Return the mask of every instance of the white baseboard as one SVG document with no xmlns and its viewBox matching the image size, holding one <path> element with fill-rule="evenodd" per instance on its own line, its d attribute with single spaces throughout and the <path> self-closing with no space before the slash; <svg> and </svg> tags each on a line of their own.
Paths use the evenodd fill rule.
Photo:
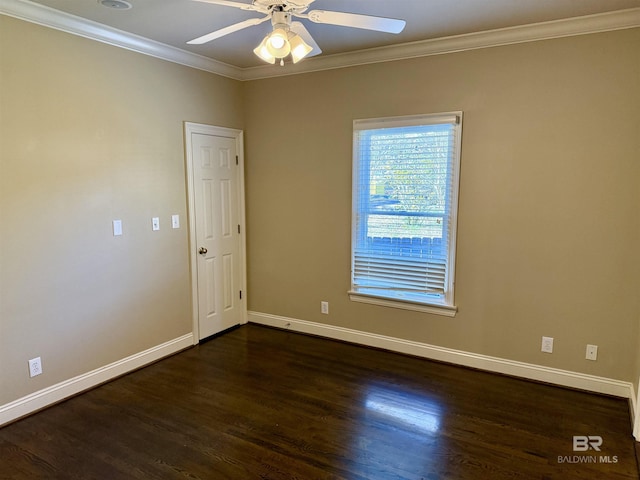
<svg viewBox="0 0 640 480">
<path fill-rule="evenodd" d="M 640 442 L 640 414 L 638 401 L 640 390 L 637 395 L 631 382 L 627 382 L 483 355 L 406 340 L 340 327 L 286 317 L 256 312 L 248 312 L 248 322 L 295 331 L 416 356 L 508 375 L 604 394 L 627 398 L 630 402 L 633 425 L 633 436 Z M 144 351 L 31 394 L 4 405 L 0 406 L 0 426 L 32 413 L 108 381 L 194 345 L 193 335 L 190 333 Z"/>
<path fill-rule="evenodd" d="M 185 335 L 94 370 L 33 393 L 7 404 L 0 406 L 0 426 L 49 406 L 122 375 L 168 356 L 193 345 L 194 341 L 192 333 Z"/>
<path fill-rule="evenodd" d="M 630 399 L 632 419 L 633 425 L 633 435 L 636 440 L 640 442 L 640 411 L 638 410 L 640 407 L 639 403 L 640 397 L 640 378 L 637 385 L 639 385 L 637 395 L 633 387 L 631 391 L 632 395 Z"/>
<path fill-rule="evenodd" d="M 636 404 L 633 384 L 628 382 L 516 361 L 457 350 L 350 329 L 302 320 L 256 312 L 248 312 L 249 322 L 311 334 L 425 358 L 528 379 L 573 388 L 630 399 L 632 404 Z"/>
</svg>

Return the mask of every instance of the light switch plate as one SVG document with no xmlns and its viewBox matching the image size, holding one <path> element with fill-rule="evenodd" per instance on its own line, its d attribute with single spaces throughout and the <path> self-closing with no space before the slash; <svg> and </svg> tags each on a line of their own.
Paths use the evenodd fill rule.
<svg viewBox="0 0 640 480">
<path fill-rule="evenodd" d="M 121 236 L 122 234 L 122 221 L 120 220 L 113 220 L 113 235 L 116 236 Z"/>
<path fill-rule="evenodd" d="M 172 228 L 175 229 L 176 229 L 180 227 L 180 222 L 178 213 L 171 216 L 172 222 Z"/>
<path fill-rule="evenodd" d="M 159 217 L 153 217 L 152 220 L 152 230 L 155 231 L 160 230 L 160 224 Z"/>
</svg>

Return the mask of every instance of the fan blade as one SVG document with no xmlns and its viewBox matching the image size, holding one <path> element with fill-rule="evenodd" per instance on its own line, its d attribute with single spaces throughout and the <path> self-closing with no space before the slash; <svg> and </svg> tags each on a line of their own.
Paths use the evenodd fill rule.
<svg viewBox="0 0 640 480">
<path fill-rule="evenodd" d="M 290 30 L 299 35 L 313 50 L 306 56 L 306 58 L 314 56 L 322 53 L 322 51 L 310 34 L 304 25 L 300 22 L 295 21 L 291 23 Z"/>
<path fill-rule="evenodd" d="M 228 6 L 242 9 L 243 10 L 262 11 L 261 9 L 257 8 L 252 4 L 248 4 L 226 0 L 194 0 L 202 3 L 206 3 L 220 5 Z"/>
<path fill-rule="evenodd" d="M 262 18 L 252 18 L 218 30 L 194 39 L 187 42 L 187 44 L 192 44 L 197 45 L 206 43 L 213 40 L 248 27 L 260 24 L 270 19 L 270 16 Z"/>
<path fill-rule="evenodd" d="M 401 32 L 407 23 L 403 20 L 365 15 L 321 10 L 313 10 L 307 13 L 308 19 L 315 23 L 321 23 L 372 30 L 396 34 Z"/>
</svg>

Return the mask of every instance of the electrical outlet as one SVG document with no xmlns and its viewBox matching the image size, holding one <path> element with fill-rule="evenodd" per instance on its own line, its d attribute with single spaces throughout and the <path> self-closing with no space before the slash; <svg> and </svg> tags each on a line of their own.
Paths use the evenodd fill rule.
<svg viewBox="0 0 640 480">
<path fill-rule="evenodd" d="M 543 335 L 542 340 L 541 351 L 545 353 L 553 353 L 553 343 L 554 339 L 551 337 L 544 337 Z"/>
<path fill-rule="evenodd" d="M 42 366 L 41 359 L 42 358 L 38 357 L 28 361 L 29 365 L 29 369 L 30 377 L 34 377 L 43 373 L 42 370 Z"/>
<path fill-rule="evenodd" d="M 598 346 L 596 345 L 590 345 L 588 344 L 586 348 L 586 359 L 594 361 L 597 360 L 597 354 Z"/>
<path fill-rule="evenodd" d="M 326 301 L 321 301 L 321 313 L 324 314 L 329 314 L 329 303 Z"/>
</svg>

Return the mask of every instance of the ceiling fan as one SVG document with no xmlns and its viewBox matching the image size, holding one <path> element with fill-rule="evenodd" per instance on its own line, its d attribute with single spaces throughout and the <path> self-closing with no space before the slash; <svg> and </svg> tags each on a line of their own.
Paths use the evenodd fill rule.
<svg viewBox="0 0 640 480">
<path fill-rule="evenodd" d="M 291 54 L 293 64 L 306 57 L 317 55 L 322 52 L 303 24 L 298 21 L 292 21 L 293 17 L 307 19 L 314 23 L 334 25 L 364 29 L 396 34 L 401 32 L 407 23 L 403 20 L 342 12 L 319 10 L 306 11 L 314 0 L 254 0 L 250 3 L 244 3 L 228 0 L 194 0 L 200 2 L 233 7 L 249 11 L 254 11 L 267 15 L 261 18 L 252 18 L 215 31 L 189 41 L 188 44 L 203 44 L 234 32 L 272 20 L 272 30 L 254 50 L 255 54 L 266 62 L 274 64 L 278 58 L 280 65 L 284 65 L 284 58 Z"/>
</svg>

